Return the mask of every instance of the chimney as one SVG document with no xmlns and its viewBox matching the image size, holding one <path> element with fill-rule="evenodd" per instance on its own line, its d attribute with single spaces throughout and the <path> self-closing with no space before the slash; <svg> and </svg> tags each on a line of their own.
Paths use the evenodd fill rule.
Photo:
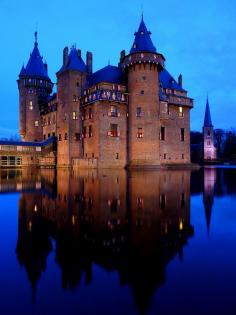
<svg viewBox="0 0 236 315">
<path fill-rule="evenodd" d="M 119 66 L 120 68 L 123 61 L 124 57 L 125 59 L 125 54 L 126 56 L 125 50 L 122 50 L 120 53 L 120 59 Z"/>
<path fill-rule="evenodd" d="M 178 78 L 178 83 L 181 87 L 182 88 L 183 81 L 182 74 L 180 74 Z"/>
<path fill-rule="evenodd" d="M 90 52 L 88 51 L 86 55 L 86 60 L 87 74 L 90 75 L 92 74 L 93 61 L 93 57 L 92 52 Z"/>
<path fill-rule="evenodd" d="M 65 67 L 68 63 L 68 47 L 65 47 L 63 51 L 63 66 Z"/>
</svg>

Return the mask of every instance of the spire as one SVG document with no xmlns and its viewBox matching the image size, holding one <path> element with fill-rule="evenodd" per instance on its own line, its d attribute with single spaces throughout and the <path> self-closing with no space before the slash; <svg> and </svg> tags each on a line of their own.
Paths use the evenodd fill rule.
<svg viewBox="0 0 236 315">
<path fill-rule="evenodd" d="M 204 127 L 213 127 L 211 118 L 210 109 L 208 97 L 207 95 L 207 99 L 205 112 Z"/>
<path fill-rule="evenodd" d="M 32 53 L 31 52 L 29 60 L 25 68 L 25 72 L 24 75 L 43 78 L 49 79 L 47 72 L 47 67 L 46 69 L 45 65 L 43 61 L 43 57 L 40 54 L 38 47 L 38 34 L 36 31 L 34 34 L 35 39 L 34 46 Z"/>
<path fill-rule="evenodd" d="M 144 22 L 143 16 L 143 12 L 142 11 L 141 19 L 141 23 L 140 23 L 138 31 L 134 34 L 135 36 L 134 42 L 132 47 L 130 51 L 130 53 L 143 52 L 156 52 L 156 50 L 155 46 L 154 46 L 150 36 L 151 34 L 151 32 L 147 30 L 147 28 Z"/>
</svg>

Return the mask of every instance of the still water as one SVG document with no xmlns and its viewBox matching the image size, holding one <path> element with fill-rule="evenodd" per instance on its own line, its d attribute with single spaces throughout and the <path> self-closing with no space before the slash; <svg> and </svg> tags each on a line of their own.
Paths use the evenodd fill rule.
<svg viewBox="0 0 236 315">
<path fill-rule="evenodd" d="M 206 168 L 199 171 L 192 172 L 188 170 L 135 172 L 115 171 L 84 171 L 76 172 L 45 170 L 34 172 L 29 170 L 15 171 L 1 171 L 0 192 L 0 312 L 5 315 L 10 314 L 97 314 L 165 314 L 236 314 L 236 169 Z"/>
</svg>

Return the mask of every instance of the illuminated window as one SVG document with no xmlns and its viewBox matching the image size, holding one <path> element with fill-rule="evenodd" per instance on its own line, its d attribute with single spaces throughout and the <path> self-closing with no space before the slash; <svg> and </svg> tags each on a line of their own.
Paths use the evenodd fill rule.
<svg viewBox="0 0 236 315">
<path fill-rule="evenodd" d="M 136 110 L 136 117 L 141 117 L 142 113 L 142 111 L 141 107 L 137 107 Z"/>
<path fill-rule="evenodd" d="M 37 119 L 34 123 L 34 124 L 37 128 L 39 125 L 39 121 Z"/>
<path fill-rule="evenodd" d="M 32 110 L 33 110 L 33 101 L 30 101 L 29 104 L 29 109 Z"/>
<path fill-rule="evenodd" d="M 143 138 L 144 134 L 143 136 L 143 128 L 138 128 L 137 137 L 138 138 Z"/>
<path fill-rule="evenodd" d="M 117 117 L 118 115 L 118 113 L 117 106 L 112 105 L 111 107 L 110 105 L 110 115 L 113 117 Z"/>
<path fill-rule="evenodd" d="M 165 127 L 161 127 L 160 134 L 160 140 L 165 141 Z"/>
<path fill-rule="evenodd" d="M 183 111 L 183 107 L 181 105 L 179 108 L 179 117 L 183 117 L 184 116 Z"/>
<path fill-rule="evenodd" d="M 77 96 L 75 95 L 73 95 L 73 102 L 76 102 L 77 100 Z"/>
<path fill-rule="evenodd" d="M 181 141 L 184 142 L 185 140 L 185 129 L 183 128 L 181 128 Z"/>
<path fill-rule="evenodd" d="M 78 112 L 74 111 L 73 110 L 72 115 L 73 120 L 77 120 L 78 119 L 77 114 L 77 113 Z"/>
</svg>

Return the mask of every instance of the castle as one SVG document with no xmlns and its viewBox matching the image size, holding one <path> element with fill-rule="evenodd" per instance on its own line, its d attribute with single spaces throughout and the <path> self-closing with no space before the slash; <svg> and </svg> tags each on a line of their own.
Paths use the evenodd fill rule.
<svg viewBox="0 0 236 315">
<path fill-rule="evenodd" d="M 142 17 L 138 30 L 135 34 L 134 41 L 129 53 L 121 51 L 118 66 L 109 65 L 93 73 L 93 57 L 91 52 L 87 52 L 85 63 L 79 50 L 74 46 L 69 50 L 67 46 L 63 51 L 63 63 L 57 74 L 57 92 L 52 94 L 53 84 L 48 75 L 47 64 L 43 62 L 38 46 L 37 33 L 35 33 L 35 43 L 27 65 L 21 69 L 18 80 L 20 115 L 20 125 L 19 132 L 23 142 L 40 144 L 49 139 L 55 139 L 56 145 L 56 166 L 61 167 L 92 168 L 131 167 L 155 167 L 167 165 L 190 164 L 190 110 L 193 106 L 193 100 L 187 96 L 187 92 L 182 85 L 182 75 L 180 75 L 177 82 L 165 67 L 165 57 L 157 51 Z"/>
</svg>

